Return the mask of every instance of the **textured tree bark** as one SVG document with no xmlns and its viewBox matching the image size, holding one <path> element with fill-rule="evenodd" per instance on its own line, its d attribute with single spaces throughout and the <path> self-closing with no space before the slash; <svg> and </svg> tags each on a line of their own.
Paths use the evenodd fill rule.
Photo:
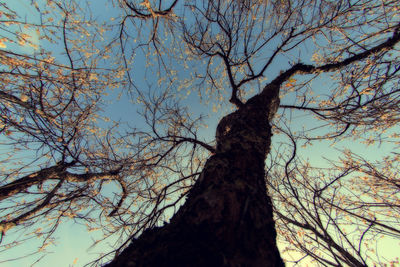
<svg viewBox="0 0 400 267">
<path fill-rule="evenodd" d="M 125 266 L 284 266 L 276 244 L 276 233 L 272 210 L 272 206 L 264 180 L 264 162 L 270 149 L 271 135 L 271 127 L 269 122 L 273 117 L 279 104 L 279 86 L 270 84 L 259 94 L 250 99 L 237 111 L 228 115 L 221 120 L 217 128 L 217 146 L 216 153 L 208 159 L 198 180 L 190 192 L 186 202 L 174 216 L 168 224 L 160 228 L 146 230 L 138 239 L 134 241 L 106 267 Z"/>
</svg>

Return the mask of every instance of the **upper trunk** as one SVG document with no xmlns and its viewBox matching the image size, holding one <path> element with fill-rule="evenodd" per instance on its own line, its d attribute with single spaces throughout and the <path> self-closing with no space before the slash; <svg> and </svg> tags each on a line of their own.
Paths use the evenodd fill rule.
<svg viewBox="0 0 400 267">
<path fill-rule="evenodd" d="M 283 266 L 276 244 L 276 234 L 271 201 L 267 194 L 264 178 L 264 162 L 270 148 L 271 134 L 270 122 L 279 104 L 278 94 L 279 86 L 269 85 L 259 94 L 249 100 L 245 105 L 235 112 L 228 115 L 221 120 L 217 128 L 217 146 L 216 153 L 208 159 L 199 178 L 191 190 L 186 202 L 173 217 L 170 223 L 160 228 L 151 229 L 146 231 L 107 266 L 111 267 L 118 266 Z"/>
</svg>

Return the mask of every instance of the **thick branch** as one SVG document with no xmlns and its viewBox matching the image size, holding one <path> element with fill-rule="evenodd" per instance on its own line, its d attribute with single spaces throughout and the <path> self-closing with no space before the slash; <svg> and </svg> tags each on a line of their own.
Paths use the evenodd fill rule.
<svg viewBox="0 0 400 267">
<path fill-rule="evenodd" d="M 117 178 L 122 169 L 122 166 L 118 168 L 119 169 L 98 173 L 92 173 L 78 174 L 67 172 L 65 172 L 61 174 L 61 178 L 62 178 L 70 182 L 87 182 L 95 180 L 99 180 Z"/>
<path fill-rule="evenodd" d="M 35 184 L 38 184 L 48 179 L 58 177 L 61 173 L 65 172 L 65 169 L 75 164 L 75 161 L 70 163 L 64 163 L 62 164 L 58 163 L 57 165 L 47 168 L 41 170 L 25 176 L 10 183 L 0 187 L 0 201 L 1 201 L 11 196 L 24 191 L 31 186 Z"/>
<path fill-rule="evenodd" d="M 28 218 L 32 216 L 41 210 L 49 206 L 50 202 L 59 188 L 60 188 L 64 180 L 60 180 L 55 186 L 50 193 L 47 194 L 47 195 L 40 204 L 35 207 L 31 210 L 26 212 L 19 216 L 9 221 L 4 220 L 0 222 L 0 229 L 3 236 L 5 232 L 9 229 L 17 225 Z"/>
<path fill-rule="evenodd" d="M 156 10 L 152 9 L 149 2 L 147 1 L 145 1 L 143 2 L 150 13 L 145 13 L 140 10 L 130 3 L 128 1 L 124 0 L 124 2 L 128 8 L 132 11 L 140 18 L 146 19 L 151 18 L 155 16 L 163 16 L 167 15 L 172 12 L 172 10 L 176 5 L 178 1 L 179 0 L 175 0 L 167 9 L 161 10 Z"/>
<path fill-rule="evenodd" d="M 394 32 L 392 37 L 389 38 L 384 42 L 363 52 L 350 57 L 345 60 L 334 63 L 330 63 L 320 66 L 316 66 L 308 64 L 298 63 L 293 66 L 289 69 L 281 74 L 270 83 L 281 84 L 295 74 L 310 74 L 322 72 L 329 72 L 334 71 L 349 65 L 352 63 L 362 60 L 376 53 L 389 49 L 393 48 L 400 40 L 400 25 L 397 25 Z"/>
<path fill-rule="evenodd" d="M 237 107 L 239 108 L 243 106 L 243 104 L 238 97 L 238 92 L 239 88 L 236 84 L 234 80 L 234 79 L 230 63 L 229 64 L 229 60 L 227 56 L 220 53 L 217 54 L 223 59 L 223 60 L 225 64 L 229 80 L 230 83 L 232 88 L 232 92 L 231 97 L 229 101 Z"/>
<path fill-rule="evenodd" d="M 209 152 L 214 153 L 215 153 L 215 147 L 212 146 L 195 138 L 186 137 L 178 136 L 168 136 L 173 138 L 177 138 L 179 139 L 176 143 L 175 145 L 184 142 L 189 142 L 194 144 L 199 145 L 208 150 Z"/>
<path fill-rule="evenodd" d="M 70 182 L 86 182 L 96 180 L 116 178 L 122 168 L 110 171 L 98 173 L 92 173 L 78 174 L 67 172 L 66 169 L 71 166 L 75 164 L 75 161 L 70 163 L 58 164 L 54 166 L 40 170 L 40 171 L 27 175 L 8 184 L 4 185 L 0 187 L 0 201 L 1 201 L 9 197 L 24 191 L 31 186 L 45 181 L 49 179 L 63 179 Z"/>
</svg>

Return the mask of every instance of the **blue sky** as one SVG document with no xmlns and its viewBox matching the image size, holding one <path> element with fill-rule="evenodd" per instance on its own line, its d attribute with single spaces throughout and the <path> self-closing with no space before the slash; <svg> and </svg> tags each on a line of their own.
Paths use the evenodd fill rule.
<svg viewBox="0 0 400 267">
<path fill-rule="evenodd" d="M 100 253 L 108 251 L 111 249 L 106 242 L 97 248 L 89 250 L 95 238 L 99 238 L 103 235 L 98 231 L 89 233 L 85 225 L 71 221 L 61 223 L 55 235 L 56 239 L 54 243 L 46 248 L 46 255 L 39 262 L 35 262 L 44 255 L 36 254 L 21 258 L 21 255 L 28 255 L 36 251 L 41 244 L 41 240 L 36 238 L 32 238 L 26 241 L 22 245 L 12 249 L 8 249 L 6 253 L 3 252 L 0 258 L 0 266 L 12 267 L 31 266 L 80 266 L 98 258 Z M 36 9 L 31 5 L 31 1 L 27 0 L 6 0 L 5 2 L 9 8 L 16 10 L 21 17 L 25 18 L 29 22 L 35 22 L 40 23 L 40 17 Z M 33 29 L 23 29 L 23 32 L 33 37 L 29 39 L 34 43 L 45 48 L 51 47 L 50 50 L 57 51 L 57 47 L 51 45 L 44 41 L 40 41 L 37 34 Z M 36 50 L 28 45 L 22 46 L 6 43 L 8 49 L 12 51 L 29 54 L 33 54 Z M 111 14 L 104 3 L 101 5 L 91 5 L 94 11 L 108 18 Z M 7 232 L 7 237 L 16 237 L 24 235 L 24 231 L 15 232 L 13 229 Z M 113 111 L 117 114 L 126 114 L 126 112 L 121 112 L 121 103 L 113 105 Z M 125 100 L 127 99 L 122 97 L 122 106 L 126 108 L 129 104 Z M 47 1 L 35 1 L 41 6 Z"/>
<path fill-rule="evenodd" d="M 92 244 L 93 239 L 101 237 L 101 231 L 87 233 L 86 226 L 70 221 L 61 224 L 55 236 L 57 237 L 55 245 L 47 248 L 48 254 L 33 266 L 81 266 L 98 257 L 99 253 L 109 251 L 112 247 L 113 240 L 101 244 L 93 249 L 89 249 Z M 325 166 L 326 162 L 323 158 L 328 155 L 339 155 L 338 149 L 348 148 L 356 153 L 379 160 L 383 155 L 394 148 L 389 144 L 371 146 L 367 148 L 357 142 L 345 141 L 333 147 L 331 142 L 318 142 L 312 146 L 302 149 L 302 153 L 314 164 Z M 202 135 L 207 142 L 213 140 L 214 130 L 219 118 L 230 110 L 230 106 L 225 106 L 219 113 L 213 113 L 210 105 L 200 103 L 197 96 L 197 92 L 190 92 L 183 102 L 191 107 L 192 112 L 196 114 L 201 113 L 212 114 L 206 121 L 209 127 L 202 129 Z M 112 119 L 130 122 L 136 120 L 136 108 L 124 94 L 116 100 L 119 90 L 109 93 L 108 105 L 104 109 L 104 113 Z M 30 4 L 29 0 L 5 0 L 6 3 L 32 21 L 38 20 L 38 13 Z M 105 4 L 106 0 L 96 0 L 89 6 L 94 14 L 105 20 L 114 15 L 112 7 Z M 15 249 L 7 251 L 7 259 L 15 258 L 36 248 L 38 240 L 33 239 Z M 395 255 L 399 248 L 399 241 L 385 239 L 380 247 L 380 252 L 383 257 L 385 253 L 389 255 Z M 0 259 L 0 265 L 10 267 L 30 266 L 42 255 L 34 255 L 23 259 L 1 263 Z M 294 112 L 291 127 L 300 129 L 305 125 L 312 127 L 312 122 L 300 112 Z M 145 64 L 145 59 L 138 56 L 135 60 L 137 64 L 135 73 L 137 77 L 144 76 Z M 315 87 L 324 91 L 331 81 L 326 79 L 316 81 Z M 33 48 L 25 46 L 11 46 L 6 49 L 14 49 L 26 53 L 34 52 Z M 40 42 L 35 32 L 26 32 L 32 36 L 32 42 L 47 48 L 44 42 Z M 278 143 L 282 137 L 275 136 L 273 142 Z M 276 72 L 280 71 L 280 64 L 276 64 Z M 13 236 L 12 229 L 7 235 Z M 276 74 L 270 74 L 271 78 Z M 51 49 L 57 50 L 53 46 Z"/>
<path fill-rule="evenodd" d="M 42 240 L 33 237 L 14 248 L 9 249 L 4 253 L 0 259 L 0 266 L 12 267 L 31 266 L 57 266 L 61 267 L 72 266 L 81 266 L 99 258 L 100 254 L 112 250 L 117 237 L 106 241 L 92 248 L 93 242 L 103 236 L 100 230 L 89 233 L 83 222 L 79 221 L 66 221 L 61 223 L 54 235 L 55 239 L 54 243 L 46 248 L 46 254 L 33 254 L 41 244 Z M 106 105 L 102 114 L 108 117 L 112 120 L 133 123 L 135 127 L 139 127 L 144 126 L 137 115 L 137 107 L 124 92 L 120 95 L 121 91 L 117 89 L 114 91 L 110 91 L 105 98 Z M 38 12 L 34 7 L 29 0 L 6 0 L 5 2 L 9 8 L 18 12 L 19 16 L 32 23 L 40 23 L 40 17 Z M 96 0 L 90 3 L 90 8 L 99 20 L 109 20 L 116 15 L 109 1 Z M 43 40 L 39 40 L 37 33 L 33 29 L 22 29 L 22 32 L 31 36 L 30 40 L 41 48 L 50 49 L 54 54 L 60 58 L 66 57 L 58 54 L 63 52 L 62 47 L 60 48 Z M 135 60 L 135 81 L 143 80 L 142 78 L 145 74 L 145 67 L 146 59 L 142 56 L 138 56 Z M 4 49 L 30 55 L 34 54 L 36 50 L 30 46 L 26 45 L 23 46 L 10 43 L 6 43 L 7 47 Z M 189 94 L 185 93 L 186 98 L 185 102 L 190 104 L 193 112 L 197 113 L 201 111 L 202 106 L 195 97 L 195 92 Z M 11 239 L 23 236 L 29 232 L 19 229 L 12 229 L 7 232 L 7 238 Z M 216 124 L 216 120 L 208 120 L 210 127 L 203 131 L 206 136 L 211 140 L 212 138 Z M 35 1 L 42 9 L 46 1 Z M 21 255 L 29 255 L 25 257 L 21 257 Z M 87 1 L 81 1 L 83 4 Z M 144 86 L 142 83 L 138 86 Z"/>
</svg>

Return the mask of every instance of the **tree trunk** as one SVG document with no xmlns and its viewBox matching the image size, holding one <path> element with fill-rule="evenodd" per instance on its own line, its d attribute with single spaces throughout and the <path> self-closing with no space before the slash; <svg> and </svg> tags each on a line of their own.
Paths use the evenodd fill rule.
<svg viewBox="0 0 400 267">
<path fill-rule="evenodd" d="M 284 266 L 276 245 L 276 232 L 273 217 L 271 200 L 268 196 L 264 178 L 264 162 L 270 149 L 271 129 L 269 122 L 272 118 L 279 104 L 279 86 L 269 85 L 261 93 L 250 99 L 237 111 L 228 115 L 221 120 L 217 128 L 217 146 L 216 153 L 208 159 L 198 180 L 191 190 L 185 203 L 166 226 L 145 231 L 138 239 L 134 241 L 106 267 L 124 266 L 257 266 Z"/>
</svg>

